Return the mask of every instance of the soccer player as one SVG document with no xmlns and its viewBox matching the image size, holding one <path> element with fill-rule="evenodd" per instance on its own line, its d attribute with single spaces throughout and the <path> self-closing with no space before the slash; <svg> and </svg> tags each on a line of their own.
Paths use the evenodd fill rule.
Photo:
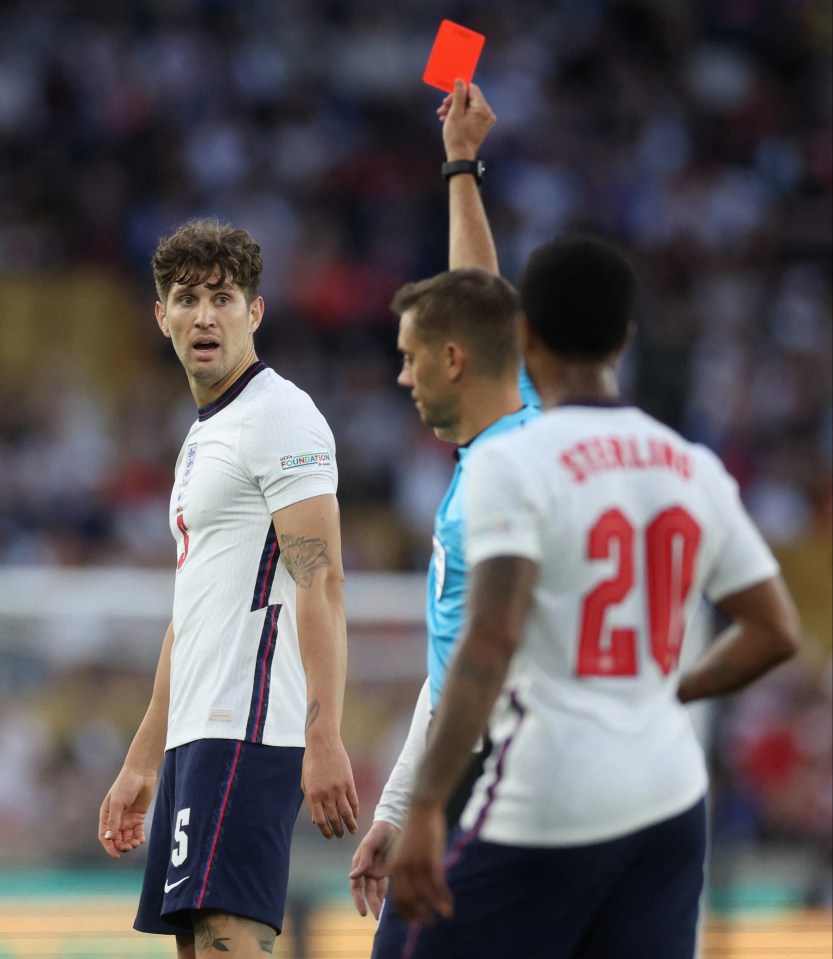
<svg viewBox="0 0 833 959">
<path fill-rule="evenodd" d="M 208 219 L 189 222 L 160 243 L 153 258 L 157 323 L 180 359 L 199 412 L 177 460 L 170 506 L 170 524 L 177 552 L 173 617 L 164 639 L 149 707 L 100 811 L 99 841 L 113 859 L 145 842 L 145 816 L 155 792 L 157 797 L 136 929 L 176 935 L 178 959 L 226 953 L 239 959 L 269 954 L 282 925 L 292 827 L 304 796 L 315 824 L 326 839 L 355 831 L 358 805 L 350 764 L 340 736 L 347 656 L 335 452 L 332 432 L 308 395 L 257 359 L 253 337 L 265 314 L 257 283 L 263 266 L 259 246 L 247 232 Z M 165 755 L 158 789 L 156 772 Z"/>
<path fill-rule="evenodd" d="M 424 749 L 431 710 L 439 698 L 451 649 L 462 630 L 466 598 L 467 570 L 462 548 L 463 512 L 460 486 L 472 451 L 488 438 L 531 421 L 539 415 L 536 396 L 526 377 L 520 375 L 519 302 L 516 291 L 498 275 L 498 258 L 479 192 L 480 167 L 475 156 L 495 117 L 477 86 L 460 83 L 440 109 L 447 162 L 442 166 L 449 185 L 449 272 L 402 288 L 391 306 L 400 319 L 398 346 L 404 360 L 398 382 L 411 393 L 422 421 L 442 439 L 457 444 L 457 463 L 450 485 L 435 516 L 434 547 L 427 584 L 428 679 L 419 697 L 405 746 L 383 791 L 371 827 L 354 855 L 350 881 L 356 907 L 363 916 L 370 910 L 380 921 L 374 941 L 372 959 L 399 959 L 408 929 L 389 899 L 381 909 L 387 882 L 387 855 L 405 816 L 414 772 Z M 445 810 L 450 828 L 455 824 L 489 748 L 486 742 L 477 752 Z"/>
<path fill-rule="evenodd" d="M 534 424 L 483 443 L 469 458 L 465 488 L 466 558 L 471 568 L 467 625 L 443 690 L 394 858 L 390 886 L 404 916 L 414 922 L 404 954 L 412 959 L 498 959 L 521 954 L 527 959 L 690 959 L 694 954 L 706 840 L 707 766 L 683 703 L 738 690 L 796 652 L 798 620 L 773 556 L 742 506 L 736 485 L 716 457 L 619 398 L 616 364 L 628 337 L 636 277 L 619 250 L 591 237 L 553 240 L 534 252 L 520 283 L 526 330 L 525 362 L 546 411 Z M 494 747 L 462 817 L 463 835 L 442 866 L 447 831 L 442 811 L 486 725 Z M 730 623 L 683 677 L 678 669 L 681 644 L 701 594 L 717 606 Z"/>
</svg>

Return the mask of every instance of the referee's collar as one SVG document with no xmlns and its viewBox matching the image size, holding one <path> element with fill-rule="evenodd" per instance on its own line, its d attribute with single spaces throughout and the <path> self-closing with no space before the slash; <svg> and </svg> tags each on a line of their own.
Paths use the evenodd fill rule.
<svg viewBox="0 0 833 959">
<path fill-rule="evenodd" d="M 552 409 L 558 409 L 566 407 L 583 407 L 606 408 L 622 408 L 634 405 L 627 402 L 620 398 L 596 397 L 598 398 L 591 398 L 571 400 L 556 404 Z"/>
<path fill-rule="evenodd" d="M 265 363 L 261 360 L 257 360 L 248 367 L 241 375 L 223 394 L 210 404 L 198 409 L 198 418 L 200 422 L 207 420 L 230 404 L 243 390 L 254 377 L 263 370 L 267 368 Z"/>
<path fill-rule="evenodd" d="M 473 437 L 465 444 L 458 446 L 454 451 L 455 458 L 460 461 L 474 445 L 494 434 L 500 433 L 517 425 L 525 423 L 530 416 L 539 412 L 535 406 L 525 405 L 518 410 L 499 418 Z"/>
</svg>

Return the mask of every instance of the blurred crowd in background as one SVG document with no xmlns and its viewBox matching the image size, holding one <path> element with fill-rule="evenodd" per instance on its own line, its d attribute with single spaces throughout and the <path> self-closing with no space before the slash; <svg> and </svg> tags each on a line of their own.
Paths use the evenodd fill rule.
<svg viewBox="0 0 833 959">
<path fill-rule="evenodd" d="M 829 561 L 831 529 L 831 25 L 829 0 L 479 0 L 475 3 L 427 0 L 13 0 L 0 6 L 0 518 L 0 564 L 170 566 L 174 558 L 166 510 L 173 463 L 195 411 L 180 366 L 155 326 L 149 260 L 159 238 L 193 215 L 213 215 L 249 229 L 263 246 L 266 319 L 256 340 L 260 356 L 311 394 L 333 427 L 338 449 L 346 570 L 422 570 L 430 554 L 432 516 L 453 467 L 452 451 L 421 426 L 408 396 L 399 389 L 391 295 L 402 283 L 438 272 L 447 266 L 447 206 L 437 108 L 443 95 L 420 81 L 439 19 L 447 17 L 486 34 L 476 78 L 499 118 L 482 151 L 488 167 L 483 190 L 505 276 L 515 281 L 531 249 L 556 234 L 577 230 L 601 233 L 627 247 L 642 281 L 636 337 L 625 360 L 625 393 L 649 412 L 722 455 L 768 540 L 801 570 Z M 810 609 L 810 659 L 727 707 L 716 761 L 720 827 L 746 838 L 808 843 L 830 856 L 830 618 Z M 38 724 L 17 722 L 11 698 L 0 731 L 0 850 L 22 847 L 42 782 L 69 798 L 65 774 L 103 794 L 133 721 L 135 681 L 99 664 L 62 678 Z M 97 698 L 109 722 L 69 724 L 56 720 L 56 701 L 77 712 Z M 82 857 L 80 839 L 56 822 L 68 859 Z M 31 791 L 6 785 L 28 766 Z"/>
</svg>

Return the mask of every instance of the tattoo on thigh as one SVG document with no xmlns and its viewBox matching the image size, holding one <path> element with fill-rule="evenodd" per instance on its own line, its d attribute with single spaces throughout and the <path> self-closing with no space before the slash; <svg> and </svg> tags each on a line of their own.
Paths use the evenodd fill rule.
<svg viewBox="0 0 833 959">
<path fill-rule="evenodd" d="M 272 954 L 276 936 L 275 930 L 264 923 L 223 913 L 210 913 L 206 915 L 195 916 L 193 921 L 195 944 L 199 952 L 232 953 L 236 943 L 251 941 L 250 935 L 255 941 L 258 949 L 265 954 Z M 221 922 L 216 921 L 216 917 L 221 917 Z M 240 933 L 236 937 L 233 933 Z"/>
<path fill-rule="evenodd" d="M 331 562 L 326 552 L 328 544 L 325 540 L 285 534 L 280 537 L 280 545 L 281 555 L 288 571 L 297 585 L 303 588 L 307 588 L 311 586 L 315 569 L 330 566 Z"/>
<path fill-rule="evenodd" d="M 194 920 L 194 926 L 195 944 L 198 951 L 207 951 L 211 950 L 222 953 L 227 953 L 231 951 L 230 945 L 233 937 L 220 935 L 218 930 L 210 917 L 201 917 Z"/>
</svg>

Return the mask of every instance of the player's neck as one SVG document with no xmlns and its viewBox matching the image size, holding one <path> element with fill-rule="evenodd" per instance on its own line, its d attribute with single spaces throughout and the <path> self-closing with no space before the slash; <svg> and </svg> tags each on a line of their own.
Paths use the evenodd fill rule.
<svg viewBox="0 0 833 959">
<path fill-rule="evenodd" d="M 541 400 L 543 408 L 548 409 L 552 407 L 571 403 L 616 401 L 619 397 L 619 392 L 615 361 L 567 361 L 559 359 L 553 359 L 546 376 L 541 376 L 536 384 Z"/>
<path fill-rule="evenodd" d="M 199 409 L 203 409 L 218 399 L 246 372 L 250 366 L 259 360 L 251 343 L 246 352 L 232 368 L 227 371 L 217 380 L 200 380 L 189 374 L 188 379 L 192 394 Z"/>
</svg>

